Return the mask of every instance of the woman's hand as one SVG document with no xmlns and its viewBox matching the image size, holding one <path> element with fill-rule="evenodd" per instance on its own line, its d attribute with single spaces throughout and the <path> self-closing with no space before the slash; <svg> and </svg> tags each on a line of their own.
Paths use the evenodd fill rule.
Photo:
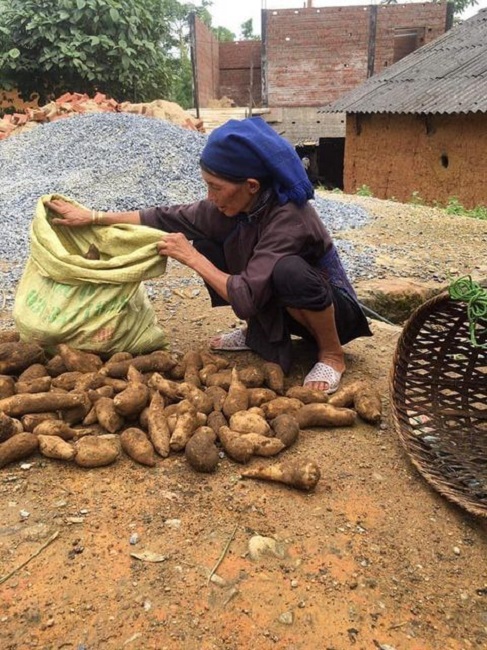
<svg viewBox="0 0 487 650">
<path fill-rule="evenodd" d="M 80 227 L 92 224 L 92 215 L 91 211 L 85 208 L 81 208 L 63 200 L 59 199 L 53 199 L 55 200 L 45 202 L 45 206 L 54 213 L 59 214 L 62 218 L 52 218 L 52 224 L 55 225 L 74 227 Z"/>
<path fill-rule="evenodd" d="M 157 244 L 158 253 L 163 256 L 167 256 L 172 258 L 191 268 L 194 268 L 194 264 L 200 254 L 198 252 L 183 234 L 179 233 L 173 233 L 167 234 Z"/>
</svg>

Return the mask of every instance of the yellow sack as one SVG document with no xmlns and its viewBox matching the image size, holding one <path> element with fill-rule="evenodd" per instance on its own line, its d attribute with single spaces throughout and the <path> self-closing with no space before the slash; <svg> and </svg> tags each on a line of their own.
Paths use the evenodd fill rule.
<svg viewBox="0 0 487 650">
<path fill-rule="evenodd" d="M 57 198 L 81 205 L 66 197 L 57 194 L 41 196 L 37 204 L 36 213 L 31 225 L 31 252 L 16 292 L 13 314 L 14 320 L 22 340 L 33 342 L 53 351 L 56 344 L 65 343 L 75 348 L 111 354 L 117 351 L 125 351 L 140 354 L 167 347 L 164 333 L 157 323 L 156 316 L 141 281 L 165 274 L 167 259 L 157 254 L 156 245 L 163 233 L 153 228 L 132 225 L 90 226 L 74 228 L 51 225 L 51 215 L 43 203 Z M 84 257 L 92 243 L 100 252 L 100 260 L 91 260 Z"/>
</svg>

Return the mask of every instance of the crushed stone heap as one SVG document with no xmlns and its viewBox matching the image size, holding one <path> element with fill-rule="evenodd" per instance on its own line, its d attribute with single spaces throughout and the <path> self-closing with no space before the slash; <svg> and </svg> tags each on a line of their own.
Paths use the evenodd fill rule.
<svg viewBox="0 0 487 650">
<path fill-rule="evenodd" d="M 132 210 L 157 205 L 187 203 L 206 197 L 206 190 L 200 174 L 199 157 L 208 136 L 166 121 L 128 113 L 97 113 L 56 121 L 0 142 L 0 221 L 3 231 L 0 247 L 0 282 L 9 306 L 29 252 L 29 228 L 38 198 L 43 194 L 61 193 L 97 210 Z M 365 225 L 370 218 L 362 208 L 316 197 L 315 205 L 322 219 L 332 233 Z M 370 271 L 370 257 L 366 252 L 356 253 L 348 242 L 337 240 L 337 244 L 344 263 L 352 279 Z"/>
</svg>

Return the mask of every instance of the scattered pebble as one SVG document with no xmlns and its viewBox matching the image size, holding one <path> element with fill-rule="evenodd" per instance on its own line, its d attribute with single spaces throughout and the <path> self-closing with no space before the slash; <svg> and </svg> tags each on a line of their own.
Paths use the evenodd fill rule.
<svg viewBox="0 0 487 650">
<path fill-rule="evenodd" d="M 294 616 L 293 612 L 289 611 L 283 613 L 278 617 L 278 621 L 283 624 L 288 625 L 292 625 L 294 621 Z"/>
<path fill-rule="evenodd" d="M 168 519 L 164 521 L 164 524 L 170 528 L 175 529 L 179 529 L 181 525 L 181 520 L 179 519 Z"/>
<path fill-rule="evenodd" d="M 271 555 L 283 559 L 285 556 L 285 551 L 283 545 L 278 543 L 275 539 L 256 535 L 249 539 L 248 545 L 249 553 L 252 560 L 260 560 L 264 556 L 269 556 Z"/>
</svg>

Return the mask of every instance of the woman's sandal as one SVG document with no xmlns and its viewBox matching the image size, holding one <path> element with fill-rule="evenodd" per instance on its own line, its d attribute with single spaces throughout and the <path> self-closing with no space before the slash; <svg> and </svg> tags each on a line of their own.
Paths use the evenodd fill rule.
<svg viewBox="0 0 487 650">
<path fill-rule="evenodd" d="M 303 386 L 305 386 L 309 383 L 314 382 L 324 382 L 328 384 L 328 389 L 324 391 L 327 394 L 331 394 L 337 391 L 343 374 L 327 364 L 318 361 L 304 379 Z"/>
<path fill-rule="evenodd" d="M 218 351 L 220 350 L 225 351 L 240 351 L 251 350 L 245 343 L 246 335 L 246 330 L 240 329 L 236 329 L 232 331 L 213 338 L 214 344 L 210 341 L 209 345 L 210 349 Z"/>
</svg>

